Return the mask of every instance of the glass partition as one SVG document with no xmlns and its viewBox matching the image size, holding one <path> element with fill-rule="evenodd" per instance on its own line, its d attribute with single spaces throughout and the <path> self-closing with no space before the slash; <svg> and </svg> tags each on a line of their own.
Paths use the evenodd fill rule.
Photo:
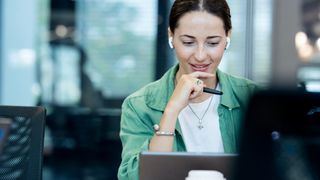
<svg viewBox="0 0 320 180">
<path fill-rule="evenodd" d="M 87 57 L 85 64 L 85 72 L 93 83 L 94 88 L 100 90 L 103 96 L 107 98 L 115 98 L 124 97 L 146 84 L 154 79 L 154 71 L 157 24 L 157 0 L 142 1 L 130 0 L 111 0 L 107 1 L 99 0 L 79 0 L 77 7 L 77 25 L 79 42 L 84 49 Z"/>
</svg>

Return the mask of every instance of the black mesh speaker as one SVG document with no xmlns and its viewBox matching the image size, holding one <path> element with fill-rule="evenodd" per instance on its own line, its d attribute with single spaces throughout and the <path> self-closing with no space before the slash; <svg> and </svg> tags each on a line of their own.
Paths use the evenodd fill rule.
<svg viewBox="0 0 320 180">
<path fill-rule="evenodd" d="M 45 109 L 41 107 L 1 106 L 0 107 L 0 117 L 7 118 L 11 119 L 11 125 L 7 141 L 0 156 L 0 180 L 37 180 L 42 179 L 42 164 L 43 142 L 44 137 L 45 115 Z"/>
</svg>

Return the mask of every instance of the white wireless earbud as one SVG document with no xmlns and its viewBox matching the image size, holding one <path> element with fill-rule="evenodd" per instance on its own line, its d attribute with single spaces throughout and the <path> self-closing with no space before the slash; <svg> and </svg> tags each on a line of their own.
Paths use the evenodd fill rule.
<svg viewBox="0 0 320 180">
<path fill-rule="evenodd" d="M 168 43 L 170 48 L 173 49 L 173 41 L 172 43 L 173 39 L 174 38 L 170 37 L 168 39 Z"/>
<path fill-rule="evenodd" d="M 225 49 L 228 49 L 230 45 L 230 40 L 231 42 L 230 37 L 227 37 L 226 41 L 226 45 Z"/>
</svg>

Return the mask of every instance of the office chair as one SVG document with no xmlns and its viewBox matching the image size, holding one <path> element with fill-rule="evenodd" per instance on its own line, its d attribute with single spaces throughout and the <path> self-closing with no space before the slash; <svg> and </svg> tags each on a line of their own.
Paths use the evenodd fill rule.
<svg viewBox="0 0 320 180">
<path fill-rule="evenodd" d="M 45 119 L 46 112 L 44 108 L 40 107 L 33 107 L 11 106 L 0 106 L 0 117 L 6 118 L 10 118 L 12 122 L 9 132 L 7 141 L 4 145 L 2 153 L 0 155 L 0 180 L 38 180 L 42 179 L 42 161 L 44 133 Z"/>
</svg>

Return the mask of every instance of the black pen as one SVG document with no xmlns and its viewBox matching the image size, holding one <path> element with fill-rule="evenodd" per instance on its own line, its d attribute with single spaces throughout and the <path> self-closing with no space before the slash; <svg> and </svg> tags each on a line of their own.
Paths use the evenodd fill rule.
<svg viewBox="0 0 320 180">
<path fill-rule="evenodd" d="M 224 92 L 213 89 L 205 87 L 203 88 L 203 92 L 210 93 L 211 94 L 222 95 L 223 93 Z"/>
</svg>

